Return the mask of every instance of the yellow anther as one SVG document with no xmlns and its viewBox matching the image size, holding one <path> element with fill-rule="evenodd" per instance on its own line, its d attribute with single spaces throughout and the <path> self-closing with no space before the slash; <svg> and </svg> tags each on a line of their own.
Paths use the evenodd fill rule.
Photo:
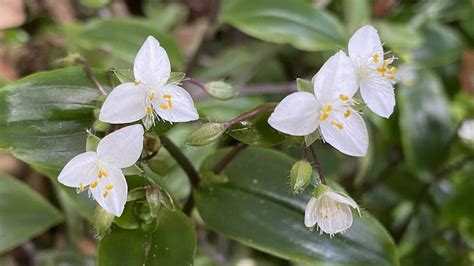
<svg viewBox="0 0 474 266">
<path fill-rule="evenodd" d="M 397 68 L 392 66 L 390 69 L 390 72 L 393 74 L 395 74 L 397 70 Z"/>
<path fill-rule="evenodd" d="M 333 108 L 333 106 L 331 105 L 327 105 L 323 107 L 323 113 L 327 114 L 331 112 Z"/>
<path fill-rule="evenodd" d="M 344 112 L 344 117 L 347 118 L 351 115 L 351 111 L 352 110 L 348 109 Z"/>
<path fill-rule="evenodd" d="M 105 186 L 106 191 L 107 190 L 109 190 L 113 189 L 113 184 L 109 184 Z"/>
<path fill-rule="evenodd" d="M 388 79 L 393 80 L 395 79 L 395 76 L 394 75 L 390 75 L 389 74 Z"/>
<path fill-rule="evenodd" d="M 106 177 L 108 176 L 108 173 L 103 169 L 99 169 L 99 170 L 98 174 L 99 178 Z"/>
<path fill-rule="evenodd" d="M 374 63 L 378 63 L 379 59 L 379 55 L 377 54 L 375 54 L 374 53 L 373 58 Z"/>
<path fill-rule="evenodd" d="M 98 182 L 96 181 L 90 184 L 91 189 L 92 188 L 96 188 L 98 184 Z"/>
<path fill-rule="evenodd" d="M 168 110 L 172 108 L 173 107 L 172 100 L 172 96 L 170 95 L 163 95 L 162 98 L 165 99 L 166 103 L 168 104 L 164 105 L 166 104 L 159 104 L 160 108 L 165 109 L 163 110 Z"/>
<path fill-rule="evenodd" d="M 109 191 L 104 191 L 103 196 L 105 198 L 107 198 L 109 193 L 107 192 Z"/>
<path fill-rule="evenodd" d="M 330 122 L 332 123 L 331 124 L 335 126 L 339 129 L 343 129 L 344 125 L 343 127 L 343 124 L 334 120 Z"/>
<path fill-rule="evenodd" d="M 80 182 L 80 185 L 78 189 L 78 192 L 81 192 L 85 190 L 85 188 L 82 182 Z"/>
<path fill-rule="evenodd" d="M 146 109 L 146 113 L 149 115 L 151 115 L 153 111 L 153 108 L 151 106 L 147 106 Z"/>
<path fill-rule="evenodd" d="M 150 93 L 149 98 L 152 102 L 153 101 L 156 95 L 156 94 L 154 91 Z"/>
<path fill-rule="evenodd" d="M 346 101 L 350 98 L 346 95 L 340 94 L 339 97 L 342 101 Z"/>
<path fill-rule="evenodd" d="M 324 121 L 325 120 L 327 119 L 329 115 L 326 113 L 324 113 L 320 115 L 320 120 Z"/>
<path fill-rule="evenodd" d="M 136 80 L 134 81 L 134 85 L 138 85 L 142 83 L 140 82 L 142 81 Z"/>
</svg>

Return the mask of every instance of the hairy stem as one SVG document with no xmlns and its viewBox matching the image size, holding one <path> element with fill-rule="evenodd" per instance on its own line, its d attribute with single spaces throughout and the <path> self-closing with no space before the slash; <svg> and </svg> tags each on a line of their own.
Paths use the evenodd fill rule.
<svg viewBox="0 0 474 266">
<path fill-rule="evenodd" d="M 231 161 L 242 151 L 247 147 L 247 145 L 243 143 L 239 143 L 233 147 L 230 151 L 230 152 L 225 155 L 218 163 L 217 162 L 213 168 L 213 170 L 214 174 L 220 174 Z"/>
<path fill-rule="evenodd" d="M 266 104 L 268 105 L 261 107 L 263 108 L 256 109 L 243 114 L 235 118 L 228 121 L 224 122 L 224 126 L 227 128 L 242 121 L 247 120 L 258 114 L 268 111 L 273 110 L 276 106 L 276 104 Z"/>
<path fill-rule="evenodd" d="M 98 80 L 93 73 L 89 65 L 84 60 L 80 59 L 76 59 L 75 62 L 83 66 L 84 71 L 86 74 L 92 81 L 96 87 L 99 92 L 104 96 L 108 94 L 107 92 L 102 86 Z"/>
<path fill-rule="evenodd" d="M 326 185 L 326 182 L 325 177 L 323 173 L 321 165 L 317 155 L 313 147 L 314 146 L 309 146 L 311 153 L 316 164 L 316 166 L 320 180 L 322 184 Z"/>
<path fill-rule="evenodd" d="M 165 148 L 171 155 L 186 173 L 191 184 L 193 188 L 197 187 L 199 183 L 200 179 L 200 177 L 198 173 L 192 164 L 186 156 L 182 153 L 180 148 L 175 145 L 169 138 L 164 135 L 160 137 L 162 144 Z"/>
</svg>

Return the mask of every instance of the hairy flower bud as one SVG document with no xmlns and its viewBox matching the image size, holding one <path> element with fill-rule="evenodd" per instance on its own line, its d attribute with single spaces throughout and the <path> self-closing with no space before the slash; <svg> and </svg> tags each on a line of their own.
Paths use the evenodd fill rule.
<svg viewBox="0 0 474 266">
<path fill-rule="evenodd" d="M 102 239 L 108 231 L 111 225 L 114 220 L 115 216 L 114 214 L 108 212 L 100 206 L 97 206 L 95 210 L 94 217 L 94 228 L 96 235 L 97 239 Z"/>
<path fill-rule="evenodd" d="M 161 196 L 161 192 L 157 186 L 148 186 L 146 190 L 146 198 L 148 205 L 150 209 L 150 213 L 152 217 L 158 217 L 159 211 L 161 206 L 161 202 L 160 198 Z"/>
<path fill-rule="evenodd" d="M 232 98 L 236 96 L 237 94 L 233 87 L 229 84 L 225 82 L 221 81 L 214 81 L 205 84 L 205 89 L 208 94 L 212 97 L 221 100 L 227 100 Z"/>
<path fill-rule="evenodd" d="M 311 180 L 312 174 L 312 166 L 308 161 L 304 160 L 300 160 L 294 164 L 293 165 L 290 172 L 290 180 L 292 189 L 296 192 L 300 192 L 302 190 L 307 187 Z"/>
<path fill-rule="evenodd" d="M 206 123 L 190 135 L 187 137 L 186 142 L 188 145 L 195 146 L 203 146 L 211 143 L 217 139 L 225 132 L 226 128 L 223 123 Z"/>
</svg>

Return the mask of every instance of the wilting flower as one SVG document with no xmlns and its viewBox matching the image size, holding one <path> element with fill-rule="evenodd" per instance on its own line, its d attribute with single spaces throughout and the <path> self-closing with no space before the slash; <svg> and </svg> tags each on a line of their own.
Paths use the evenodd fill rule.
<svg viewBox="0 0 474 266">
<path fill-rule="evenodd" d="M 171 122 L 185 122 L 195 120 L 199 118 L 192 99 L 187 91 L 175 84 L 166 84 L 170 76 L 171 71 L 169 58 L 166 52 L 154 37 L 149 36 L 144 43 L 137 54 L 134 61 L 134 71 L 135 82 L 130 82 L 124 83 L 118 86 L 109 94 L 102 107 L 99 118 L 101 121 L 116 124 L 133 122 L 142 119 L 146 128 L 149 129 L 154 123 L 156 117 Z"/>
<path fill-rule="evenodd" d="M 324 140 L 343 153 L 353 156 L 365 156 L 368 146 L 368 136 L 366 126 L 364 121 L 360 114 L 352 108 L 354 102 L 352 98 L 357 89 L 355 73 L 349 58 L 341 50 L 334 55 L 323 65 L 321 69 L 313 78 L 314 94 L 306 92 L 296 92 L 291 94 L 282 100 L 277 106 L 267 122 L 277 130 L 290 135 L 299 136 L 305 136 L 310 134 L 320 128 L 321 134 Z"/>
<path fill-rule="evenodd" d="M 87 187 L 95 200 L 107 211 L 119 217 L 122 213 L 127 199 L 128 190 L 126 181 L 121 169 L 132 166 L 139 158 L 141 154 L 143 146 L 143 137 L 144 131 L 142 125 L 132 125 L 113 132 L 102 139 L 97 146 L 97 152 L 89 151 L 76 156 L 68 162 L 61 172 L 58 178 L 59 182 L 67 186 L 78 188 L 78 192 L 84 191 Z"/>
<path fill-rule="evenodd" d="M 380 116 L 387 118 L 392 114 L 395 104 L 395 100 L 393 84 L 395 83 L 396 78 L 395 74 L 397 70 L 395 66 L 390 66 L 394 59 L 393 57 L 384 59 L 384 54 L 383 47 L 376 29 L 370 25 L 366 25 L 357 30 L 349 40 L 348 51 L 354 66 L 362 98 L 369 108 L 373 112 Z"/>
<path fill-rule="evenodd" d="M 359 210 L 358 205 L 350 198 L 337 192 L 333 192 L 330 187 L 321 184 L 316 187 L 314 195 L 307 204 L 305 210 L 305 218 L 304 220 L 305 226 L 311 228 L 317 225 L 321 233 L 326 233 L 332 236 L 337 233 L 341 233 L 350 228 L 353 222 L 352 213 L 350 207 Z"/>
</svg>

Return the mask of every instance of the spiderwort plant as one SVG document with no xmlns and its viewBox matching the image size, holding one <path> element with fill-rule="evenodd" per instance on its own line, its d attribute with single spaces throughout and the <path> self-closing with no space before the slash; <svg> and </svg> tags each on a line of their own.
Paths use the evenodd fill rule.
<svg viewBox="0 0 474 266">
<path fill-rule="evenodd" d="M 121 169 L 133 166 L 140 156 L 143 148 L 143 139 L 144 131 L 142 125 L 132 125 L 116 131 L 104 137 L 99 143 L 97 147 L 97 152 L 90 151 L 77 155 L 69 161 L 60 173 L 58 178 L 59 182 L 67 186 L 77 188 L 79 193 L 88 189 L 89 192 L 98 203 L 108 212 L 116 216 L 121 216 L 127 199 L 128 189 L 127 182 Z"/>
<path fill-rule="evenodd" d="M 143 123 L 146 129 L 150 129 L 154 124 L 156 118 L 171 122 L 185 122 L 197 120 L 199 116 L 194 106 L 193 100 L 188 92 L 176 84 L 166 84 L 169 78 L 171 73 L 170 61 L 166 52 L 154 37 L 149 36 L 140 49 L 135 57 L 133 69 L 135 80 L 134 82 L 127 82 L 119 85 L 108 95 L 101 109 L 99 119 L 104 122 L 115 124 L 131 123 L 143 119 Z"/>
</svg>

